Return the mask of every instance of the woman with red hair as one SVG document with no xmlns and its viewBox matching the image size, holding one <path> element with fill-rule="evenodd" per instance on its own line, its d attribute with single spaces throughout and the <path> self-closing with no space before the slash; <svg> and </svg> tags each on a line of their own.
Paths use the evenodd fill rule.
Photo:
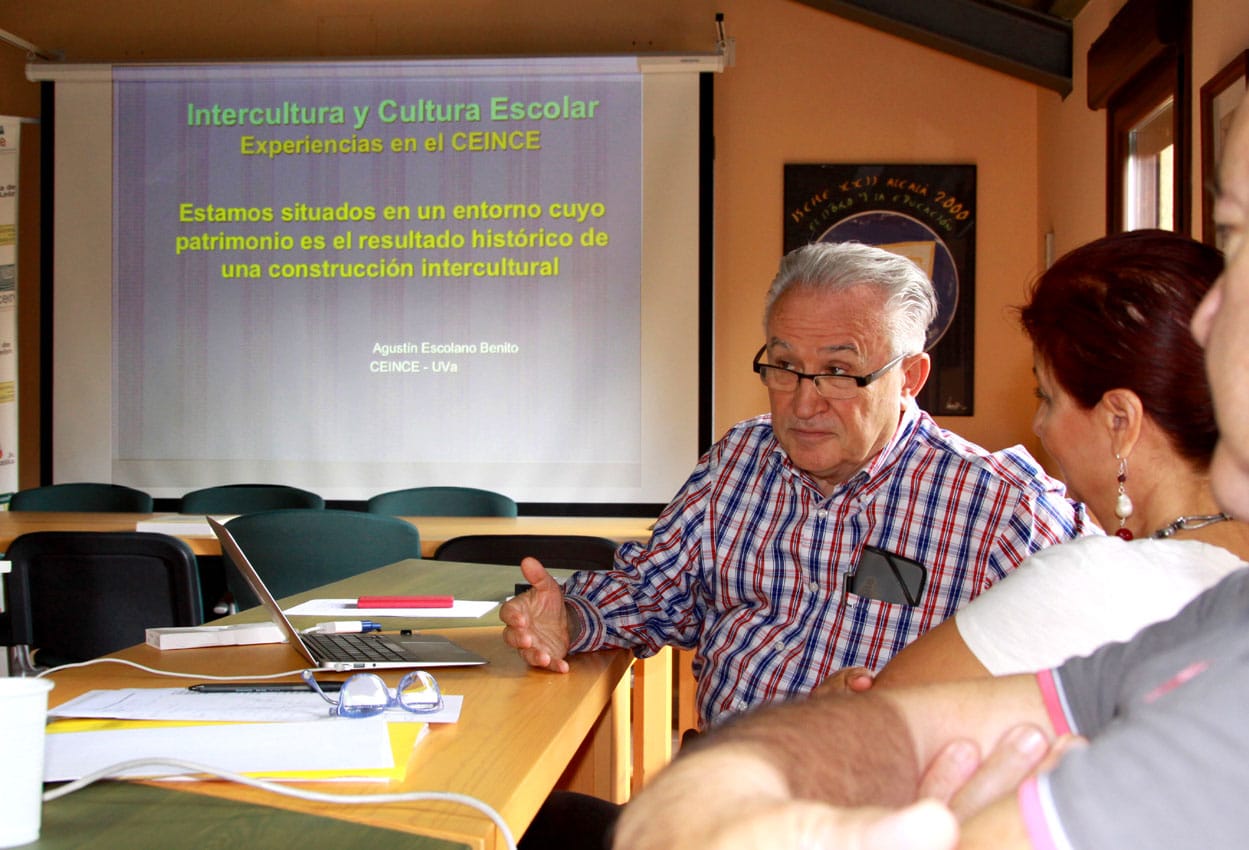
<svg viewBox="0 0 1249 850">
<path fill-rule="evenodd" d="M 1084 501 L 1108 534 L 1085 537 L 1037 552 L 1006 578 L 900 652 L 875 678 L 879 686 L 1008 674 L 1047 668 L 1113 640 L 1126 640 L 1148 623 L 1169 618 L 1194 596 L 1249 559 L 1249 528 L 1218 510 L 1209 486 L 1209 466 L 1218 434 L 1201 352 L 1189 328 L 1192 315 L 1223 267 L 1217 250 L 1170 232 L 1151 230 L 1111 235 L 1071 251 L 1040 276 L 1020 316 L 1033 345 L 1038 407 L 1032 426 L 1060 470 L 1072 497 Z M 862 690 L 871 685 L 869 671 L 850 667 L 822 685 Z"/>
</svg>

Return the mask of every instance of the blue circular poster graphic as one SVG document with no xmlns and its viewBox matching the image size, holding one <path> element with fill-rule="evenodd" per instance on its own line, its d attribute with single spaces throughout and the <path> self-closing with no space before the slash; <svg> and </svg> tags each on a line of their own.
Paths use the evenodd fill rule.
<svg viewBox="0 0 1249 850">
<path fill-rule="evenodd" d="M 920 221 L 906 214 L 889 211 L 873 211 L 849 215 L 821 234 L 818 241 L 827 242 L 845 242 L 854 241 L 875 246 L 890 251 L 913 261 L 927 274 L 934 284 L 938 306 L 937 313 L 927 332 L 925 350 L 931 350 L 950 327 L 956 313 L 959 293 L 959 276 L 951 252 L 943 240 L 930 228 Z"/>
</svg>

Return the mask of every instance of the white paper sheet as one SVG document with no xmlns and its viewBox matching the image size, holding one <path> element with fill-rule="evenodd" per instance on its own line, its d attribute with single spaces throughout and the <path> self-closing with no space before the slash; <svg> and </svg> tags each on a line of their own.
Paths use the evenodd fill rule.
<svg viewBox="0 0 1249 850">
<path fill-rule="evenodd" d="M 284 610 L 287 615 L 330 617 L 334 619 L 360 620 L 381 617 L 430 618 L 480 618 L 497 606 L 499 602 L 491 601 L 455 600 L 450 608 L 405 608 L 401 609 L 379 608 L 357 608 L 355 598 L 345 599 L 316 599 L 305 602 Z"/>
<path fill-rule="evenodd" d="M 89 718 L 210 722 L 214 721 L 283 723 L 316 721 L 329 718 L 330 705 L 315 693 L 200 693 L 181 688 L 92 690 L 47 712 L 53 718 Z M 417 714 L 400 709 L 384 712 L 383 719 L 392 722 L 454 723 L 458 721 L 464 696 L 443 694 L 444 708 L 437 713 Z M 358 719 L 332 718 L 336 724 L 357 723 Z"/>
<path fill-rule="evenodd" d="M 357 771 L 395 767 L 385 718 L 379 717 L 354 720 L 325 719 L 303 723 L 268 723 L 165 727 L 56 733 L 47 735 L 45 753 L 45 782 L 71 780 L 121 762 L 142 758 L 175 758 L 239 773 L 270 774 L 289 772 L 334 771 L 346 774 Z M 155 766 L 128 771 L 125 776 L 175 775 L 183 772 L 174 767 Z"/>
</svg>

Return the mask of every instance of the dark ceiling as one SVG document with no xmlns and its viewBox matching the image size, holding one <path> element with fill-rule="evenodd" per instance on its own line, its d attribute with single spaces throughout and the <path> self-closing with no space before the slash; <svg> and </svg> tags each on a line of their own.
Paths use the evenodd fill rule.
<svg viewBox="0 0 1249 850">
<path fill-rule="evenodd" d="M 1058 92 L 1065 97 L 1071 91 L 1072 21 L 1088 0 L 797 0 L 807 5 L 873 27 L 1029 81 Z"/>
<path fill-rule="evenodd" d="M 1045 2 L 1041 0 L 1008 0 L 1010 4 L 1034 11 L 1057 16 L 1072 21 L 1089 0 L 1054 0 L 1054 2 Z"/>
</svg>

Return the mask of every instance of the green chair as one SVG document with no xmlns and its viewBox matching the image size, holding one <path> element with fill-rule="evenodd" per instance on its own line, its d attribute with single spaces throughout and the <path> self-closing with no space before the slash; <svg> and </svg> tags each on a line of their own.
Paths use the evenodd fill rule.
<svg viewBox="0 0 1249 850">
<path fill-rule="evenodd" d="M 231 519 L 225 524 L 274 596 L 281 598 L 402 560 L 421 557 L 420 535 L 416 527 L 400 518 L 347 510 L 284 509 L 246 514 Z M 226 583 L 238 608 L 254 607 L 259 601 L 227 558 Z"/>
<path fill-rule="evenodd" d="M 11 511 L 121 512 L 150 513 L 154 510 L 153 499 L 148 493 L 122 485 L 88 482 L 57 484 L 21 490 L 12 495 L 9 505 Z"/>
<path fill-rule="evenodd" d="M 325 509 L 324 499 L 318 494 L 288 485 L 243 483 L 208 487 L 185 493 L 180 502 L 179 512 L 183 514 L 234 515 L 280 509 Z M 232 601 L 227 594 L 226 571 L 223 558 L 217 554 L 199 557 L 200 577 L 205 609 L 217 614 L 228 614 L 232 607 Z"/>
<path fill-rule="evenodd" d="M 516 517 L 518 513 L 517 504 L 513 499 L 500 493 L 484 489 L 450 486 L 427 486 L 390 491 L 373 496 L 366 504 L 366 510 L 371 513 L 399 516 L 481 516 Z"/>
<path fill-rule="evenodd" d="M 180 514 L 239 514 L 270 510 L 297 508 L 321 510 L 325 508 L 325 500 L 318 494 L 292 486 L 269 484 L 253 484 L 247 483 L 215 486 L 191 491 L 183 495 L 180 505 Z"/>
</svg>

